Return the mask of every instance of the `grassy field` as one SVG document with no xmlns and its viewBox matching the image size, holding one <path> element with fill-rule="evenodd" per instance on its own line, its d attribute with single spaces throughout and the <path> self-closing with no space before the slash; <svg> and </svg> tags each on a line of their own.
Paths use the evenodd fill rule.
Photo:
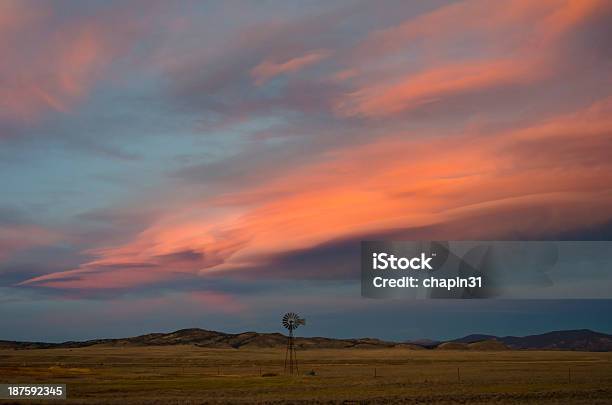
<svg viewBox="0 0 612 405">
<path fill-rule="evenodd" d="M 612 400 L 612 353 L 515 351 L 489 352 L 394 349 L 372 349 L 310 350 L 298 352 L 301 376 L 283 376 L 284 349 L 207 349 L 190 346 L 144 347 L 98 347 L 76 349 L 0 350 L 0 383 L 67 383 L 69 403 L 100 404 L 124 404 L 277 403 L 492 403 L 609 404 Z M 313 369 L 316 375 L 303 375 Z"/>
</svg>

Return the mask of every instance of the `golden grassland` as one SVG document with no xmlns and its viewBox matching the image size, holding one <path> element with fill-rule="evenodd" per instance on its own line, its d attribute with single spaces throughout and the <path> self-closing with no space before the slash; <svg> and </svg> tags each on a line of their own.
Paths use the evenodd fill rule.
<svg viewBox="0 0 612 405">
<path fill-rule="evenodd" d="M 68 404 L 125 404 L 274 403 L 464 403 L 603 404 L 612 402 L 612 353 L 549 351 L 476 351 L 388 349 L 312 349 L 298 352 L 300 376 L 283 376 L 284 349 L 210 349 L 186 346 L 124 347 L 96 346 L 76 349 L 0 350 L 0 383 L 66 383 L 68 388 Z M 316 375 L 304 375 L 313 369 Z"/>
</svg>

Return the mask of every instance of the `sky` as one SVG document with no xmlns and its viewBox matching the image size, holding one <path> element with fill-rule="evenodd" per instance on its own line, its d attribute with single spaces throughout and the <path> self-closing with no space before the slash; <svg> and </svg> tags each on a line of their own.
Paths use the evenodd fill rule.
<svg viewBox="0 0 612 405">
<path fill-rule="evenodd" d="M 289 310 L 301 313 L 309 322 L 299 333 L 337 337 L 373 336 L 388 339 L 451 338 L 474 332 L 519 335 L 559 329 L 589 328 L 612 333 L 612 300 L 458 301 L 369 300 L 359 297 L 359 240 L 610 240 L 612 234 L 612 4 L 606 0 L 480 1 L 220 1 L 216 2 L 112 1 L 2 1 L 0 10 L 0 339 L 55 341 L 125 336 L 193 327 L 226 331 L 281 331 L 280 316 Z"/>
</svg>

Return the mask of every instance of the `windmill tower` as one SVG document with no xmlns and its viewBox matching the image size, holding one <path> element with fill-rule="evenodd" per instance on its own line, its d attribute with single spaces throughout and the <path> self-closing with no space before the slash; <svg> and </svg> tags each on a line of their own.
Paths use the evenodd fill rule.
<svg viewBox="0 0 612 405">
<path fill-rule="evenodd" d="M 289 372 L 292 376 L 294 373 L 298 374 L 298 366 L 294 343 L 294 338 L 293 331 L 300 325 L 305 325 L 305 319 L 300 318 L 296 313 L 290 312 L 284 315 L 282 319 L 282 324 L 285 328 L 289 330 L 289 335 L 288 342 L 285 359 L 285 373 Z"/>
</svg>

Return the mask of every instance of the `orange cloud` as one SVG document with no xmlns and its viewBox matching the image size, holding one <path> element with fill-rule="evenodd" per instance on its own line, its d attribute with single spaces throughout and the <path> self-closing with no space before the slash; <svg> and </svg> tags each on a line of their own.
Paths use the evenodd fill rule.
<svg viewBox="0 0 612 405">
<path fill-rule="evenodd" d="M 606 100 L 585 111 L 551 120 L 519 131 L 482 135 L 445 136 L 432 139 L 412 138 L 405 134 L 331 155 L 328 163 L 308 167 L 264 188 L 260 192 L 284 196 L 267 202 L 240 218 L 241 227 L 251 238 L 251 242 L 220 268 L 235 266 L 243 258 L 248 266 L 251 255 L 278 253 L 279 246 L 286 250 L 302 248 L 347 236 L 378 232 L 386 229 L 416 227 L 452 221 L 473 214 L 524 206 L 538 206 L 559 212 L 558 221 L 544 224 L 539 232 L 556 232 L 576 226 L 584 226 L 611 218 L 612 209 L 606 208 L 612 196 L 607 185 L 612 178 L 610 164 L 605 156 L 610 147 L 612 100 Z M 505 227 L 495 223 L 479 224 L 482 237 L 491 231 L 518 230 L 535 219 L 526 217 L 517 219 Z"/>
<path fill-rule="evenodd" d="M 375 72 L 373 81 L 368 75 L 350 77 L 357 86 L 356 90 L 348 92 L 337 100 L 335 107 L 336 113 L 341 116 L 358 116 L 372 118 L 386 117 L 460 95 L 477 93 L 512 86 L 523 86 L 554 77 L 566 62 L 560 55 L 563 51 L 565 35 L 585 24 L 600 11 L 610 7 L 605 2 L 597 0 L 578 2 L 555 0 L 536 2 L 514 0 L 491 7 L 491 2 L 475 0 L 453 4 L 409 20 L 395 27 L 371 33 L 356 49 L 350 62 L 361 65 L 361 70 L 368 68 Z M 414 54 L 413 58 L 392 62 L 404 50 L 404 56 Z M 455 54 L 461 49 L 462 58 L 459 63 Z M 345 69 L 333 77 L 337 76 L 352 69 Z"/>
<path fill-rule="evenodd" d="M 550 119 L 523 129 L 485 134 L 441 135 L 429 138 L 402 132 L 367 144 L 329 153 L 324 161 L 287 172 L 285 176 L 251 188 L 242 193 L 228 194 L 189 204 L 162 216 L 133 241 L 119 247 L 95 251 L 99 258 L 75 270 L 47 275 L 24 283 L 51 287 L 100 289 L 139 285 L 177 277 L 251 267 L 270 257 L 296 249 L 306 249 L 328 241 L 401 228 L 409 228 L 463 221 L 467 225 L 464 234 L 474 238 L 525 232 L 537 235 L 590 226 L 609 220 L 612 216 L 612 165 L 608 156 L 612 131 L 612 99 L 605 99 L 584 110 Z M 509 221 L 500 213 L 521 212 Z M 478 221 L 478 215 L 492 214 L 487 222 Z"/>
<path fill-rule="evenodd" d="M 479 91 L 485 89 L 508 85 L 525 84 L 543 76 L 543 72 L 535 64 L 531 65 L 520 59 L 502 59 L 498 60 L 453 64 L 439 68 L 435 68 L 406 77 L 395 83 L 385 83 L 381 85 L 368 86 L 348 95 L 337 107 L 337 111 L 343 115 L 360 115 L 372 117 L 379 117 L 392 114 L 436 101 L 440 98 L 462 93 Z"/>
<path fill-rule="evenodd" d="M 261 85 L 276 76 L 283 74 L 293 73 L 318 62 L 328 57 L 331 53 L 326 50 L 316 50 L 301 56 L 290 59 L 284 62 L 275 62 L 268 60 L 262 62 L 251 70 L 251 75 L 254 79 L 255 85 Z"/>
<path fill-rule="evenodd" d="M 434 44 L 443 51 L 445 47 L 440 47 L 441 43 L 452 43 L 469 37 L 474 44 L 482 46 L 490 52 L 501 48 L 514 49 L 544 45 L 553 41 L 568 30 L 609 6 L 605 0 L 587 0 L 583 1 L 559 0 L 543 0 L 535 2 L 528 0 L 511 0 L 493 4 L 486 0 L 463 0 L 412 18 L 394 27 L 376 31 L 369 35 L 358 48 L 358 53 L 365 57 L 373 55 L 378 57 L 395 53 L 399 50 L 418 44 L 426 44 L 432 52 Z"/>
</svg>

